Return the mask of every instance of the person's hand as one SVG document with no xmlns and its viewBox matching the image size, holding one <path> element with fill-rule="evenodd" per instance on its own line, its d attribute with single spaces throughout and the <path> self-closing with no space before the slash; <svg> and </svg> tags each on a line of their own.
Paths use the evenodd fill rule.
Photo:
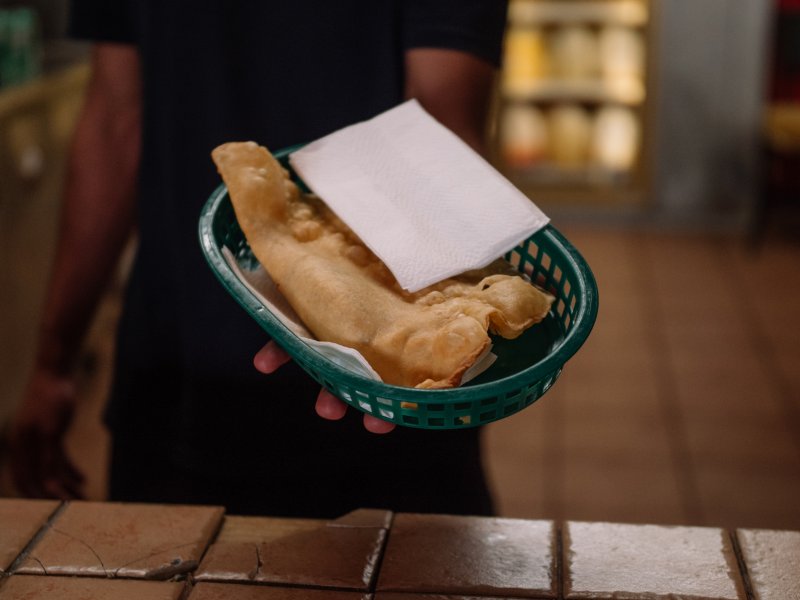
<svg viewBox="0 0 800 600">
<path fill-rule="evenodd" d="M 254 364 L 257 370 L 266 374 L 274 372 L 284 364 L 291 360 L 290 356 L 279 346 L 271 340 L 254 356 Z M 348 407 L 345 403 L 323 388 L 317 398 L 315 408 L 318 415 L 324 419 L 333 420 L 338 420 L 345 416 Z M 370 432 L 380 434 L 388 433 L 395 428 L 394 424 L 377 418 L 371 415 L 365 414 L 363 418 L 364 427 Z"/>
<path fill-rule="evenodd" d="M 54 498 L 64 500 L 83 498 L 82 487 L 84 476 L 73 464 L 67 456 L 64 447 L 64 437 L 74 415 L 76 402 L 75 387 L 72 377 L 59 375 L 40 368 L 35 370 L 29 382 L 20 406 L 11 425 L 9 444 L 11 472 L 16 486 L 22 495 L 33 498 Z"/>
</svg>

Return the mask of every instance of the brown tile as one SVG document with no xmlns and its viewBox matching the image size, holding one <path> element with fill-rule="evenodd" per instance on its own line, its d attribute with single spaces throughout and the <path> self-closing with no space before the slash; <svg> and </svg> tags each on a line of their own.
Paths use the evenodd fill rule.
<svg viewBox="0 0 800 600">
<path fill-rule="evenodd" d="M 587 261 L 598 283 L 601 293 L 601 300 L 604 289 L 616 290 L 629 288 L 632 283 L 632 238 L 624 232 L 615 232 L 610 235 L 606 232 L 583 232 L 571 231 L 568 235 L 570 240 Z"/>
<path fill-rule="evenodd" d="M 458 595 L 492 596 L 555 597 L 555 530 L 553 522 L 439 515 L 397 514 L 395 518 L 380 573 L 377 590 Z"/>
<path fill-rule="evenodd" d="M 610 456 L 598 451 L 594 456 L 567 456 L 564 467 L 564 496 L 562 502 L 563 514 L 577 520 L 604 521 L 608 520 L 630 523 L 684 524 L 687 518 L 678 472 L 670 462 L 664 459 L 647 464 L 638 460 L 633 452 L 631 457 Z"/>
<path fill-rule="evenodd" d="M 779 464 L 789 467 L 793 464 L 797 473 L 800 473 L 800 452 L 797 439 L 784 420 L 777 416 L 767 416 L 754 414 L 748 419 L 723 416 L 714 420 L 697 418 L 687 419 L 686 428 L 688 449 L 696 460 L 702 460 L 710 465 L 717 463 L 725 465 L 738 463 L 740 467 L 746 466 L 756 470 Z"/>
<path fill-rule="evenodd" d="M 736 533 L 746 567 L 755 600 L 783 600 L 800 597 L 800 531 L 750 530 L 739 529 Z"/>
<path fill-rule="evenodd" d="M 598 290 L 601 310 L 601 314 L 605 314 L 607 309 L 613 310 L 627 307 L 633 310 L 639 310 L 642 306 L 641 299 L 638 293 L 639 289 L 639 283 L 637 279 L 636 272 L 631 265 L 620 266 L 616 265 L 611 265 L 601 269 L 591 265 L 595 278 Z"/>
<path fill-rule="evenodd" d="M 338 518 L 331 522 L 330 525 L 335 526 L 360 527 L 374 527 L 387 529 L 390 527 L 393 515 L 391 511 L 378 509 L 363 508 L 357 509 Z"/>
<path fill-rule="evenodd" d="M 521 448 L 519 453 L 500 452 L 496 450 L 489 452 L 490 460 L 486 461 L 486 469 L 491 488 L 494 492 L 496 508 L 499 513 L 507 517 L 526 518 L 540 518 L 545 514 L 549 483 L 546 479 L 543 456 L 521 456 L 526 448 Z"/>
<path fill-rule="evenodd" d="M 695 235 L 648 235 L 641 238 L 641 248 L 647 255 L 659 274 L 659 279 L 665 285 L 686 290 L 686 280 L 700 283 L 719 278 L 719 244 L 705 236 Z"/>
<path fill-rule="evenodd" d="M 563 463 L 560 469 L 563 483 L 562 516 L 577 520 L 592 520 L 646 523 L 685 523 L 684 497 L 680 472 L 676 465 L 670 428 L 661 411 L 642 407 L 624 408 L 618 400 L 608 404 L 619 407 L 605 412 L 591 411 L 580 413 L 580 403 L 574 407 L 571 395 L 564 425 Z"/>
<path fill-rule="evenodd" d="M 800 340 L 797 335 L 800 331 L 800 307 L 797 301 L 799 291 L 789 292 L 777 288 L 773 293 L 759 295 L 751 298 L 750 306 L 753 313 L 753 321 L 758 327 L 758 333 L 770 342 L 783 349 L 799 351 L 800 347 Z"/>
<path fill-rule="evenodd" d="M 256 543 L 263 543 L 303 531 L 309 531 L 317 529 L 328 522 L 322 519 L 305 519 L 293 518 L 242 516 L 234 516 L 226 515 L 219 533 L 214 542 L 219 543 L 223 542 Z"/>
<path fill-rule="evenodd" d="M 687 600 L 744 600 L 746 596 L 738 574 L 737 562 L 728 534 L 721 529 L 690 527 L 670 527 L 647 525 L 627 525 L 595 522 L 589 523 L 572 521 L 564 525 L 564 592 L 567 599 L 605 599 L 646 597 L 652 600 L 679 598 Z"/>
<path fill-rule="evenodd" d="M 723 418 L 749 420 L 753 418 L 774 418 L 781 414 L 780 400 L 770 389 L 769 376 L 758 365 L 751 368 L 744 364 L 713 364 L 710 360 L 694 365 L 685 365 L 675 369 L 675 400 L 688 420 L 714 420 Z"/>
<path fill-rule="evenodd" d="M 599 374 L 593 379 L 572 377 L 564 380 L 566 417 L 569 422 L 580 423 L 598 418 L 613 419 L 620 419 L 622 415 L 639 419 L 658 419 L 661 414 L 658 385 L 654 377 L 629 377 L 623 372 L 615 377 L 613 373 Z"/>
<path fill-rule="evenodd" d="M 650 276 L 647 292 L 650 296 L 648 308 L 670 325 L 686 320 L 691 324 L 697 324 L 707 317 L 716 318 L 726 317 L 730 320 L 741 317 L 741 312 L 734 301 L 728 294 L 729 289 L 725 282 L 719 280 L 711 282 L 701 274 L 684 274 L 684 278 L 678 283 L 667 281 L 657 269 Z"/>
<path fill-rule="evenodd" d="M 660 412 L 642 412 L 626 414 L 625 418 L 620 418 L 619 414 L 608 413 L 586 417 L 569 414 L 565 424 L 565 451 L 569 457 L 574 456 L 580 458 L 602 455 L 606 459 L 623 461 L 628 464 L 650 465 L 669 460 L 669 432 Z"/>
<path fill-rule="evenodd" d="M 194 574 L 194 578 L 198 581 L 256 581 L 259 575 L 263 564 L 261 556 L 261 544 L 257 543 L 229 542 L 215 542 L 208 550 L 201 564 Z"/>
<path fill-rule="evenodd" d="M 0 498 L 0 552 L 0 576 L 8 568 L 54 512 L 59 505 L 59 501 L 38 500 L 6 499 Z"/>
<path fill-rule="evenodd" d="M 800 495 L 800 469 L 796 462 L 786 464 L 777 462 L 761 464 L 759 468 L 754 468 L 752 464 L 744 464 L 734 461 L 724 463 L 717 460 L 708 460 L 702 456 L 694 456 L 693 461 L 697 477 L 698 493 L 708 516 L 709 524 L 729 528 L 800 529 L 800 511 L 797 506 Z"/>
<path fill-rule="evenodd" d="M 71 502 L 62 512 L 32 549 L 28 558 L 20 567 L 19 572 L 33 574 L 82 575 L 162 579 L 193 570 L 219 527 L 224 511 L 220 507 L 82 502 Z"/>
<path fill-rule="evenodd" d="M 593 332 L 585 344 L 567 365 L 568 372 L 571 380 L 584 373 L 589 376 L 583 379 L 594 380 L 598 377 L 606 377 L 613 376 L 617 382 L 631 378 L 648 377 L 658 365 L 652 354 L 651 345 L 642 335 L 628 335 L 618 330 L 599 328 L 597 332 Z"/>
<path fill-rule="evenodd" d="M 502 600 L 498 598 L 493 599 L 485 597 L 452 595 L 432 594 L 409 593 L 397 592 L 379 592 L 374 595 L 374 600 Z"/>
<path fill-rule="evenodd" d="M 676 372 L 676 376 L 682 376 L 684 372 L 696 372 L 706 370 L 706 375 L 712 380 L 719 377 L 735 376 L 738 372 L 745 377 L 756 377 L 763 374 L 763 361 L 753 346 L 732 345 L 727 342 L 721 343 L 717 340 L 701 338 L 680 348 L 670 347 L 669 352 L 671 366 Z"/>
<path fill-rule="evenodd" d="M 800 365 L 800 347 L 796 350 L 787 350 L 775 353 L 774 357 L 775 361 L 775 371 L 790 398 L 794 398 L 794 406 L 800 407 L 800 370 L 797 365 Z M 800 339 L 800 334 L 797 334 L 795 338 Z"/>
<path fill-rule="evenodd" d="M 197 584 L 190 593 L 188 600 L 369 600 L 370 596 L 362 593 L 339 590 L 330 590 L 299 588 L 284 588 L 280 587 L 217 583 L 209 583 L 203 582 Z"/>
<path fill-rule="evenodd" d="M 544 433 L 544 420 L 541 413 L 545 405 L 554 402 L 560 401 L 562 382 L 558 380 L 544 398 L 522 411 L 503 419 L 490 423 L 483 428 L 483 440 L 485 445 L 497 451 L 514 453 L 520 449 L 523 445 L 527 448 L 538 448 L 541 443 Z"/>
<path fill-rule="evenodd" d="M 597 319 L 591 333 L 592 339 L 596 336 L 602 336 L 606 333 L 617 336 L 617 341 L 624 340 L 626 344 L 631 339 L 641 339 L 648 329 L 648 312 L 643 304 L 637 297 L 633 299 L 611 298 L 607 300 L 598 311 Z"/>
<path fill-rule="evenodd" d="M 185 584 L 178 582 L 165 582 L 73 577 L 14 575 L 4 585 L 0 586 L 0 600 L 130 600 L 179 600 Z"/>
<path fill-rule="evenodd" d="M 560 492 L 558 484 L 551 471 L 558 471 L 558 466 L 550 457 L 550 453 L 560 453 L 560 444 L 557 440 L 564 397 L 564 381 L 559 379 L 546 395 L 529 408 L 507 418 L 490 424 L 484 429 L 484 461 L 489 481 L 495 500 L 495 508 L 502 516 L 520 518 L 556 518 L 550 507 L 560 506 Z"/>
<path fill-rule="evenodd" d="M 769 245 L 762 249 L 756 254 L 749 252 L 740 252 L 736 256 L 738 266 L 744 275 L 742 279 L 748 283 L 747 288 L 772 293 L 763 295 L 781 295 L 781 292 L 800 293 L 800 276 L 797 269 L 797 263 L 800 256 L 800 248 L 797 243 L 781 245 Z"/>
<path fill-rule="evenodd" d="M 682 316 L 680 318 L 669 320 L 663 330 L 664 340 L 670 352 L 678 358 L 687 357 L 696 361 L 701 361 L 707 356 L 721 355 L 730 358 L 737 355 L 748 357 L 748 353 L 752 353 L 752 340 L 748 329 L 741 321 L 740 315 L 732 322 L 728 319 L 709 319 L 697 320 L 687 319 Z"/>
<path fill-rule="evenodd" d="M 597 391 L 612 393 L 619 384 L 631 381 L 643 383 L 652 380 L 655 369 L 659 366 L 658 357 L 654 355 L 649 344 L 620 344 L 618 339 L 609 340 L 604 342 L 591 336 L 585 345 L 566 365 L 562 375 L 566 381 L 580 381 L 595 384 Z"/>
<path fill-rule="evenodd" d="M 284 536 L 266 543 L 223 542 L 212 545 L 195 576 L 198 581 L 242 581 L 366 590 L 370 589 L 387 531 L 381 528 L 325 525 L 309 531 L 302 531 Z"/>
</svg>

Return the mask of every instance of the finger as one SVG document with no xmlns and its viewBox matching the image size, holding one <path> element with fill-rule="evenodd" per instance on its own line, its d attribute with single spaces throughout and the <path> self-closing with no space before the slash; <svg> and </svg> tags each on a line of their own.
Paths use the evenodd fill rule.
<svg viewBox="0 0 800 600">
<path fill-rule="evenodd" d="M 317 414 L 324 419 L 333 420 L 338 420 L 344 417 L 348 406 L 342 401 L 323 388 L 318 395 L 315 407 Z"/>
<path fill-rule="evenodd" d="M 273 341 L 270 341 L 260 350 L 256 354 L 253 362 L 256 369 L 265 374 L 269 374 L 274 372 L 284 364 L 288 362 L 291 358 L 284 350 Z"/>
<path fill-rule="evenodd" d="M 363 420 L 364 427 L 372 433 L 379 434 L 385 434 L 391 432 L 396 426 L 395 424 L 378 418 L 371 415 L 365 414 Z"/>
</svg>

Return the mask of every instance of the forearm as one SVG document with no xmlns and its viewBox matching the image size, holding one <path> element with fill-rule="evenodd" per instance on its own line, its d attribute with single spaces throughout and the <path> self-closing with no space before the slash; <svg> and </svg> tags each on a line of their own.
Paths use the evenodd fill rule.
<svg viewBox="0 0 800 600">
<path fill-rule="evenodd" d="M 76 129 L 70 152 L 57 246 L 42 318 L 37 364 L 57 372 L 69 372 L 94 311 L 133 227 L 136 183 L 140 144 L 140 114 L 138 96 L 138 63 L 131 54 L 132 48 L 96 49 L 93 59 L 93 75 Z M 122 80 L 111 84 L 109 79 L 119 75 L 120 66 L 124 72 Z"/>
<path fill-rule="evenodd" d="M 478 152 L 485 153 L 487 118 L 495 76 L 495 67 L 484 60 L 460 51 L 434 48 L 418 48 L 407 51 L 405 59 L 407 73 L 405 91 L 406 98 L 416 98 L 430 114 L 458 135 Z"/>
</svg>

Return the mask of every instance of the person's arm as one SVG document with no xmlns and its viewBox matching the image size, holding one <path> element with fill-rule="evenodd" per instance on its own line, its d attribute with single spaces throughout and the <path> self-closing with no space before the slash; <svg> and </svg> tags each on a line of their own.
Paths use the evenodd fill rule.
<svg viewBox="0 0 800 600">
<path fill-rule="evenodd" d="M 416 98 L 430 114 L 458 135 L 478 152 L 484 152 L 486 119 L 496 69 L 492 64 L 465 52 L 445 49 L 427 48 L 415 48 L 407 51 L 405 60 L 406 76 L 405 94 L 407 98 Z M 257 369 L 266 374 L 273 372 L 291 358 L 276 343 L 270 342 L 255 356 L 254 363 Z M 322 389 L 316 401 L 316 412 L 320 417 L 331 420 L 338 420 L 345 415 L 347 408 L 345 403 L 327 391 Z M 395 425 L 371 415 L 364 414 L 364 428 L 374 433 L 387 433 L 394 429 Z"/>
<path fill-rule="evenodd" d="M 92 51 L 92 74 L 69 153 L 67 175 L 55 256 L 43 309 L 34 368 L 12 425 L 10 439 L 11 466 L 16 486 L 25 496 L 67 498 L 80 496 L 81 477 L 64 453 L 63 438 L 73 416 L 75 404 L 74 367 L 88 326 L 133 228 L 135 209 L 135 191 L 139 161 L 141 108 L 139 62 L 134 46 L 118 44 L 98 44 Z"/>
<path fill-rule="evenodd" d="M 474 149 L 480 153 L 485 153 L 487 117 L 496 70 L 492 64 L 471 54 L 456 50 L 436 48 L 414 48 L 407 51 L 405 58 L 406 75 L 405 94 L 407 98 L 416 98 L 427 111 L 440 122 L 458 135 Z"/>
</svg>

